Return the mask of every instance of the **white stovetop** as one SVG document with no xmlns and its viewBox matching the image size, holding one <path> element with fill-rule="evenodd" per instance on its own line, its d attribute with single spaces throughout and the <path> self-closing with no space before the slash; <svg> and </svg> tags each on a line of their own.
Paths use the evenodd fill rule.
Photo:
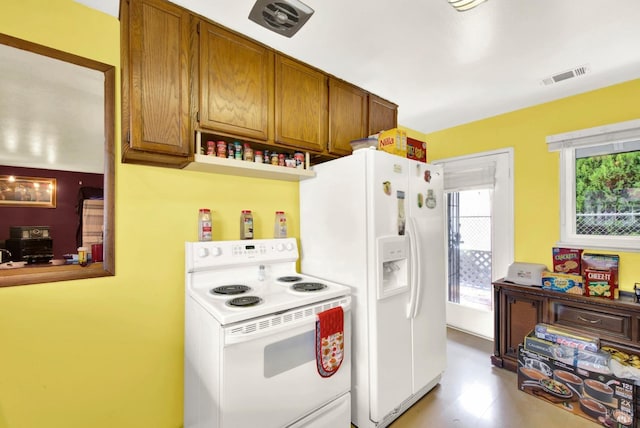
<svg viewBox="0 0 640 428">
<path fill-rule="evenodd" d="M 350 287 L 317 277 L 301 274 L 296 271 L 296 262 L 298 255 L 296 239 L 236 241 L 188 242 L 186 246 L 186 298 L 193 298 L 222 325 L 238 322 L 299 307 L 350 294 Z M 223 296 L 212 294 L 211 289 L 223 285 L 245 285 L 251 288 L 250 292 L 233 296 Z M 240 296 L 256 296 L 262 300 L 258 305 L 247 307 L 230 307 L 226 302 Z M 324 284 L 326 288 L 316 291 L 303 292 L 291 290 L 291 286 L 298 282 L 316 282 Z M 279 277 L 298 276 L 301 280 L 290 282 L 278 281 Z"/>
</svg>

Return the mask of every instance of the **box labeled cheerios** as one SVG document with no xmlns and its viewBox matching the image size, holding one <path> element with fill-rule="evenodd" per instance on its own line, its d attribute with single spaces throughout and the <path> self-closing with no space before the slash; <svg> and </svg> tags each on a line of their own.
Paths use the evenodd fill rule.
<svg viewBox="0 0 640 428">
<path fill-rule="evenodd" d="M 581 275 L 581 258 L 583 250 L 581 249 L 554 247 L 552 251 L 553 253 L 553 268 L 554 272 L 569 274 L 574 274 Z"/>
</svg>

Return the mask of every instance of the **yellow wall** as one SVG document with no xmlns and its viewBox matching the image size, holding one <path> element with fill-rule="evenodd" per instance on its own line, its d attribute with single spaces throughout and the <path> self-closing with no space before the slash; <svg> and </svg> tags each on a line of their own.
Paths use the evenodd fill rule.
<svg viewBox="0 0 640 428">
<path fill-rule="evenodd" d="M 200 207 L 211 207 L 214 218 L 214 239 L 238 239 L 240 210 L 253 209 L 257 238 L 272 237 L 275 210 L 283 210 L 288 214 L 290 236 L 299 236 L 298 184 L 141 166 L 119 163 L 119 148 L 116 163 L 116 277 L 0 289 L 0 428 L 176 428 L 182 426 L 183 366 L 184 241 L 197 239 L 197 214 Z M 3 2 L 0 15 L 0 32 L 118 66 L 120 75 L 119 20 L 69 0 L 22 0 Z M 119 112 L 120 92 L 118 88 L 117 143 L 119 147 Z"/>
<path fill-rule="evenodd" d="M 214 214 L 214 239 L 237 239 L 240 209 L 254 210 L 257 238 L 267 238 L 271 233 L 275 209 L 287 211 L 291 236 L 298 236 L 298 184 L 122 164 L 116 161 L 116 277 L 0 289 L 0 428 L 176 428 L 182 426 L 184 241 L 196 239 L 198 207 L 210 207 Z M 558 155 L 546 152 L 545 135 L 638 117 L 639 80 L 633 82 L 428 135 L 414 132 L 408 135 L 429 141 L 429 160 L 509 146 L 515 147 L 516 235 L 516 257 L 521 260 L 550 263 L 549 252 L 558 236 Z M 119 21 L 69 0 L 26 0 L 3 2 L 0 29 L 4 33 L 119 66 Z M 631 264 L 640 265 L 637 254 L 622 254 L 621 279 L 625 287 L 640 277 Z M 116 134 L 119 146 L 119 119 Z"/>
<path fill-rule="evenodd" d="M 515 260 L 541 263 L 552 266 L 551 249 L 559 239 L 559 152 L 548 152 L 546 145 L 546 136 L 591 127 L 640 118 L 640 79 L 620 84 L 459 126 L 427 135 L 429 161 L 508 147 L 514 147 L 515 248 Z M 640 282 L 640 253 L 613 252 L 620 255 L 620 288 L 631 291 L 635 282 Z"/>
</svg>

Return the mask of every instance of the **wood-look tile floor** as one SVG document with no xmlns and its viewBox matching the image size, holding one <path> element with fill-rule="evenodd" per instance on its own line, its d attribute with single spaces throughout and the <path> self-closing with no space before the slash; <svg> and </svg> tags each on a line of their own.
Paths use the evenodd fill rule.
<svg viewBox="0 0 640 428">
<path fill-rule="evenodd" d="M 439 385 L 413 406 L 389 427 L 394 428 L 432 428 L 436 427 L 485 428 L 549 428 L 595 427 L 599 425 L 555 407 L 517 389 L 516 373 L 491 366 L 490 357 L 493 353 L 493 342 L 449 328 L 447 349 L 448 357 L 447 368 Z"/>
</svg>

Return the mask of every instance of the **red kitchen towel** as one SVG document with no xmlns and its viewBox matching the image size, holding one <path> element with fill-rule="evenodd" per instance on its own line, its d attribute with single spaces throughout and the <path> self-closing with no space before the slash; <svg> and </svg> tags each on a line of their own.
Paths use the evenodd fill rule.
<svg viewBox="0 0 640 428">
<path fill-rule="evenodd" d="M 344 355 L 344 315 L 342 307 L 338 307 L 327 310 L 317 314 L 316 329 L 316 356 L 317 370 L 322 377 L 329 377 L 336 373 L 342 363 Z"/>
</svg>

